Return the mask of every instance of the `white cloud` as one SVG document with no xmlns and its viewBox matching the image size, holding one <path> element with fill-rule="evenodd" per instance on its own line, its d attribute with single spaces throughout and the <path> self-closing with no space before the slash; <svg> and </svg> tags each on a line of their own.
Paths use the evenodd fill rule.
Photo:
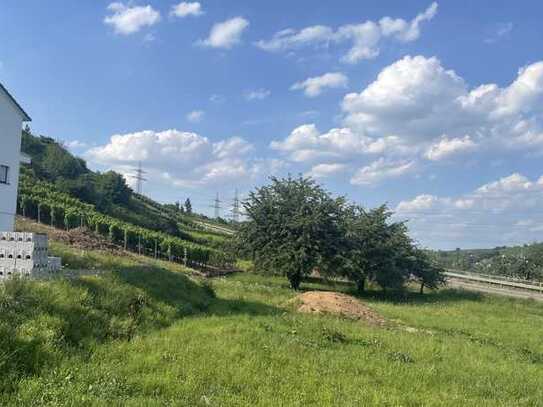
<svg viewBox="0 0 543 407">
<path fill-rule="evenodd" d="M 273 140 L 271 148 L 285 154 L 290 161 L 309 162 L 313 166 L 333 160 L 349 163 L 349 168 L 359 167 L 361 162 L 366 164 L 368 155 L 376 156 L 384 162 L 418 162 L 424 159 L 431 161 L 425 163 L 426 168 L 435 162 L 448 159 L 456 155 L 479 152 L 487 152 L 507 154 L 513 151 L 522 151 L 528 154 L 543 154 L 543 61 L 534 63 L 519 70 L 517 77 L 509 85 L 502 87 L 495 84 L 485 84 L 470 89 L 464 80 L 453 71 L 443 67 L 438 59 L 419 56 L 407 56 L 382 69 L 374 81 L 358 93 L 347 94 L 343 99 L 342 105 L 343 115 L 341 127 L 321 133 L 314 124 L 307 124 L 297 127 L 284 140 Z"/>
<path fill-rule="evenodd" d="M 239 137 L 234 137 L 229 139 L 218 142 L 213 145 L 213 152 L 217 157 L 221 159 L 237 155 L 244 155 L 248 153 L 253 151 L 253 146 L 245 140 Z"/>
<path fill-rule="evenodd" d="M 528 191 L 533 189 L 534 187 L 538 189 L 541 187 L 541 183 L 535 183 L 531 182 L 528 178 L 518 173 L 514 173 L 507 177 L 501 178 L 500 180 L 486 184 L 478 188 L 476 192 L 482 195 L 499 194 L 522 191 Z"/>
<path fill-rule="evenodd" d="M 199 2 L 182 2 L 178 4 L 173 6 L 169 15 L 182 18 L 189 16 L 200 16 L 204 13 Z"/>
<path fill-rule="evenodd" d="M 246 92 L 245 95 L 245 99 L 248 101 L 263 100 L 267 98 L 271 95 L 271 91 L 267 89 L 261 88 L 262 89 L 251 90 Z"/>
<path fill-rule="evenodd" d="M 380 154 L 387 153 L 392 154 L 396 153 L 401 154 L 409 151 L 409 147 L 401 145 L 400 139 L 393 136 L 374 139 L 366 136 L 359 132 L 355 132 L 348 128 L 336 128 L 332 129 L 326 133 L 321 133 L 314 124 L 305 124 L 293 130 L 289 136 L 282 141 L 272 141 L 271 148 L 288 154 L 291 161 L 310 161 L 320 157 L 333 157 L 345 159 L 367 154 Z"/>
<path fill-rule="evenodd" d="M 356 63 L 365 59 L 372 59 L 379 55 L 381 42 L 388 38 L 401 42 L 409 42 L 417 40 L 420 35 L 420 26 L 422 22 L 431 20 L 437 13 L 438 4 L 434 2 L 423 12 L 417 15 L 413 20 L 409 21 L 397 18 L 385 17 L 378 22 L 368 21 L 358 24 L 339 26 L 336 31 L 331 27 L 320 25 L 307 27 L 300 30 L 288 29 L 277 32 L 271 40 L 260 40 L 255 44 L 264 51 L 274 52 L 291 50 L 309 46 L 325 46 L 347 42 L 351 42 L 351 47 L 347 54 L 342 57 L 343 61 L 349 63 Z"/>
<path fill-rule="evenodd" d="M 187 121 L 188 121 L 192 123 L 198 123 L 202 121 L 204 117 L 205 113 L 204 111 L 200 110 L 196 110 L 189 112 L 186 116 Z"/>
<path fill-rule="evenodd" d="M 212 142 L 207 138 L 194 133 L 184 132 L 177 130 L 167 130 L 162 132 L 146 131 L 112 136 L 107 144 L 93 148 L 87 151 L 85 155 L 91 162 L 109 167 L 125 173 L 127 168 L 131 168 L 141 161 L 153 180 L 164 182 L 170 185 L 179 186 L 190 186 L 220 184 L 226 182 L 238 182 L 242 179 L 249 180 L 259 173 L 259 169 L 265 170 L 266 163 L 256 162 L 248 157 L 249 153 L 253 151 L 253 146 L 245 140 L 238 137 Z"/>
<path fill-rule="evenodd" d="M 477 146 L 467 134 L 464 138 L 454 138 L 450 139 L 446 136 L 443 136 L 438 142 L 431 145 L 427 150 L 425 154 L 425 157 L 433 161 L 438 161 L 460 153 L 476 150 Z"/>
<path fill-rule="evenodd" d="M 432 195 L 420 195 L 411 200 L 402 201 L 396 207 L 396 219 L 408 219 L 411 233 L 424 244 L 431 247 L 438 245 L 445 248 L 464 247 L 484 247 L 525 243 L 536 240 L 541 240 L 541 232 L 543 228 L 543 214 L 540 209 L 543 204 L 543 176 L 537 180 L 531 180 L 522 174 L 515 173 L 511 175 L 483 185 L 471 193 L 454 197 L 440 197 Z"/>
<path fill-rule="evenodd" d="M 105 17 L 104 23 L 113 27 L 116 33 L 122 35 L 129 35 L 138 32 L 143 28 L 152 26 L 156 24 L 160 21 L 161 17 L 159 12 L 149 5 L 145 6 L 132 6 L 119 2 L 114 2 L 109 5 L 107 9 L 114 14 Z"/>
<path fill-rule="evenodd" d="M 305 95 L 308 97 L 316 97 L 320 95 L 325 88 L 335 89 L 336 88 L 346 88 L 348 84 L 348 78 L 343 73 L 336 72 L 332 73 L 327 73 L 321 76 L 308 78 L 304 81 L 298 82 L 291 86 L 291 90 L 303 90 Z"/>
<path fill-rule="evenodd" d="M 342 172 L 347 168 L 347 164 L 333 163 L 327 164 L 319 164 L 312 167 L 308 175 L 309 175 L 315 178 L 325 178 L 333 175 L 337 173 Z"/>
<path fill-rule="evenodd" d="M 249 26 L 249 21 L 242 17 L 236 17 L 220 23 L 215 24 L 212 28 L 208 38 L 199 42 L 201 45 L 214 48 L 218 48 L 229 49 L 241 42 L 241 37 L 243 33 Z"/>
<path fill-rule="evenodd" d="M 456 146 L 470 147 L 471 143 L 495 147 L 516 148 L 543 148 L 543 130 L 541 119 L 543 92 L 543 62 L 538 62 L 521 69 L 515 81 L 505 88 L 501 88 L 494 84 L 486 84 L 470 90 L 464 80 L 451 70 L 446 70 L 436 58 L 406 56 L 381 71 L 376 80 L 360 93 L 352 93 L 345 96 L 342 107 L 345 113 L 344 124 L 356 131 L 361 132 L 370 137 L 380 137 L 384 134 L 397 135 L 405 144 L 434 144 L 445 133 Z"/>
<path fill-rule="evenodd" d="M 350 182 L 354 185 L 375 185 L 383 181 L 388 179 L 400 177 L 411 171 L 415 168 L 415 163 L 412 161 L 405 161 L 391 162 L 387 161 L 383 158 L 380 158 L 369 165 L 361 168 L 353 175 Z"/>
</svg>

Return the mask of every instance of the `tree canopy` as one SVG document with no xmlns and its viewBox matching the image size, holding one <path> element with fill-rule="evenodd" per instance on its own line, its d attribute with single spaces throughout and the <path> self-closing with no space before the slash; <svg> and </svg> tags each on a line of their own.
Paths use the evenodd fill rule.
<svg viewBox="0 0 543 407">
<path fill-rule="evenodd" d="M 312 179 L 302 177 L 294 178 L 290 177 L 281 179 L 272 177 L 269 184 L 250 193 L 244 204 L 247 220 L 241 227 L 238 236 L 240 249 L 252 258 L 257 270 L 280 273 L 286 276 L 294 289 L 298 289 L 304 277 L 315 271 L 328 276 L 340 276 L 355 282 L 359 290 L 363 290 L 368 280 L 385 289 L 402 289 L 408 280 L 417 280 L 421 285 L 421 292 L 424 287 L 436 288 L 444 281 L 441 269 L 433 264 L 422 250 L 418 249 L 409 236 L 407 226 L 402 222 L 392 222 L 392 212 L 384 205 L 369 211 L 357 205 L 348 204 L 343 197 L 335 198 Z"/>
</svg>

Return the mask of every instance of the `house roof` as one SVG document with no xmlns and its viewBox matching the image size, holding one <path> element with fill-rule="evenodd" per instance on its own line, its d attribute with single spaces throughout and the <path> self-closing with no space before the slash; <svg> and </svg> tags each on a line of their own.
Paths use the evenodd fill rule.
<svg viewBox="0 0 543 407">
<path fill-rule="evenodd" d="M 3 91 L 12 102 L 19 111 L 23 117 L 24 121 L 28 122 L 33 120 L 30 117 L 19 104 L 15 99 L 4 86 L 0 82 L 0 90 Z"/>
</svg>

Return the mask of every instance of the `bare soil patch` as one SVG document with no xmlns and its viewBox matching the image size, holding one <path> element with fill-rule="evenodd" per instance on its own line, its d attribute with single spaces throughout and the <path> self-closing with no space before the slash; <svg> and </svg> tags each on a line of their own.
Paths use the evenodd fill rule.
<svg viewBox="0 0 543 407">
<path fill-rule="evenodd" d="M 17 230 L 38 233 L 46 233 L 50 240 L 64 243 L 78 249 L 85 250 L 99 250 L 111 252 L 117 254 L 125 254 L 123 248 L 115 244 L 89 229 L 84 227 L 67 230 L 57 229 L 44 224 L 40 224 L 21 217 L 17 217 Z"/>
<path fill-rule="evenodd" d="M 373 325 L 382 326 L 386 324 L 386 320 L 381 316 L 359 300 L 351 296 L 342 293 L 322 291 L 311 291 L 298 295 L 294 300 L 297 311 L 305 313 L 328 314 L 336 315 L 364 322 Z"/>
<path fill-rule="evenodd" d="M 119 254 L 125 251 L 121 247 L 109 241 L 98 234 L 86 228 L 77 228 L 66 231 L 57 229 L 51 229 L 48 233 L 51 239 L 62 242 L 78 249 L 87 250 L 98 250 L 112 252 L 116 254 Z"/>
</svg>

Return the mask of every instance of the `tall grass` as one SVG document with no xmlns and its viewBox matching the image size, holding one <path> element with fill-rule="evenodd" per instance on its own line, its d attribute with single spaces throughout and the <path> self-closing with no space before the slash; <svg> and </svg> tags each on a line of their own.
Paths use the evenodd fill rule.
<svg viewBox="0 0 543 407">
<path fill-rule="evenodd" d="M 1 405 L 72 406 L 100 405 L 131 406 L 539 406 L 543 397 L 543 303 L 515 300 L 446 289 L 421 296 L 412 292 L 393 298 L 371 290 L 361 299 L 390 322 L 385 329 L 330 315 L 304 315 L 296 313 L 288 303 L 295 296 L 284 279 L 244 273 L 202 284 L 187 277 L 187 270 L 160 262 L 150 263 L 137 257 L 116 257 L 98 252 L 80 252 L 56 243 L 52 249 L 73 264 L 88 269 L 94 264 L 109 271 L 72 280 L 36 282 L 11 281 L 0 292 Z M 303 284 L 303 289 L 353 291 L 348 284 L 325 285 L 315 281 Z"/>
<path fill-rule="evenodd" d="M 45 374 L 68 356 L 86 357 L 102 344 L 112 341 L 130 341 L 141 334 L 168 327 L 180 318 L 204 311 L 208 308 L 212 299 L 207 290 L 187 276 L 179 266 L 176 272 L 136 257 L 120 257 L 98 252 L 81 253 L 61 244 L 55 243 L 51 246 L 54 253 L 62 256 L 71 266 L 87 269 L 96 267 L 97 275 L 86 275 L 74 278 L 39 281 L 12 279 L 0 286 L 0 391 L 5 395 L 15 391 L 19 380 L 29 376 Z"/>
</svg>

